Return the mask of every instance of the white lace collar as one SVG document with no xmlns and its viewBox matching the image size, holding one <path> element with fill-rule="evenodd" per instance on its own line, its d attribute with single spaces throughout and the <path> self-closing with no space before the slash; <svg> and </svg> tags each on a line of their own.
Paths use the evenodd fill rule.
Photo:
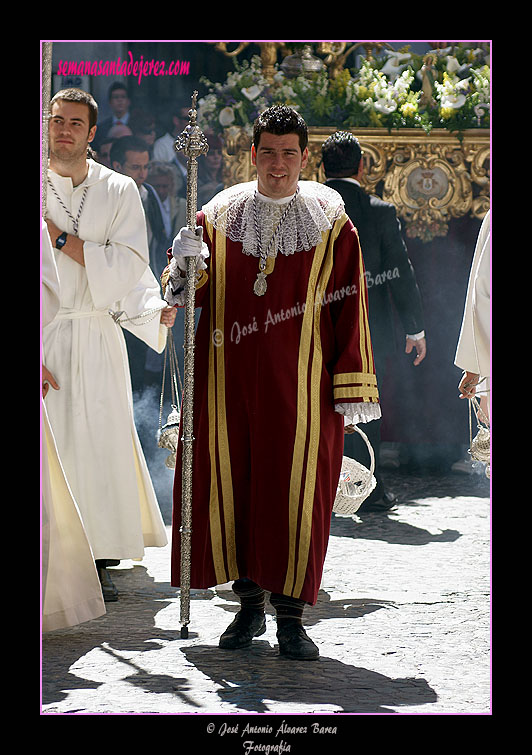
<svg viewBox="0 0 532 755">
<path fill-rule="evenodd" d="M 275 201 L 258 193 L 256 180 L 231 187 L 220 192 L 202 208 L 206 218 L 215 228 L 233 241 L 242 242 L 244 253 L 259 257 L 259 247 L 254 219 L 254 204 L 257 199 L 258 223 L 263 248 L 268 243 L 276 229 L 285 205 L 295 195 Z M 275 242 L 269 250 L 269 256 L 275 256 L 279 253 L 289 255 L 302 250 L 310 249 L 320 242 L 322 233 L 330 229 L 335 221 L 344 211 L 343 201 L 339 193 L 329 187 L 314 181 L 299 181 L 299 193 L 290 211 L 278 231 Z"/>
</svg>

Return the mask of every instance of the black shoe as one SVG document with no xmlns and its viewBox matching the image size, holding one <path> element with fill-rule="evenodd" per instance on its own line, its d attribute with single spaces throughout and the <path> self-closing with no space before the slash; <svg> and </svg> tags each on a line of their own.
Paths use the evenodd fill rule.
<svg viewBox="0 0 532 755">
<path fill-rule="evenodd" d="M 266 629 L 266 620 L 265 615 L 261 612 L 250 610 L 241 609 L 237 614 L 233 621 L 221 636 L 219 642 L 219 647 L 226 649 L 237 649 L 246 647 L 251 645 L 253 637 L 259 636 L 265 633 Z"/>
<path fill-rule="evenodd" d="M 363 503 L 360 508 L 360 512 L 384 512 L 393 509 L 399 500 L 396 495 L 387 491 L 381 498 L 375 501 L 368 500 Z"/>
<path fill-rule="evenodd" d="M 118 590 L 112 581 L 106 568 L 97 564 L 97 571 L 101 586 L 104 602 L 114 602 L 118 600 Z"/>
<path fill-rule="evenodd" d="M 280 654 L 291 659 L 302 660 L 316 660 L 319 656 L 319 652 L 318 648 L 308 636 L 300 623 L 296 622 L 284 622 L 277 628 L 277 637 L 279 644 L 279 650 Z"/>
</svg>

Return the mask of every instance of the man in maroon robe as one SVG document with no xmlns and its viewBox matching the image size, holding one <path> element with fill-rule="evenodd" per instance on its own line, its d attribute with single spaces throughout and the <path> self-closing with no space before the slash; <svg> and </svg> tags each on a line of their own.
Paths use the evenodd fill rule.
<svg viewBox="0 0 532 755">
<path fill-rule="evenodd" d="M 197 215 L 203 238 L 183 228 L 174 241 L 166 298 L 170 304 L 182 304 L 186 255 L 199 256 L 196 305 L 202 308 L 196 336 L 194 416 L 194 451 L 192 493 L 191 588 L 204 588 L 234 580 L 233 589 L 241 601 L 241 610 L 220 639 L 220 647 L 240 649 L 265 632 L 265 592 L 276 610 L 279 653 L 291 658 L 315 660 L 320 653 L 302 626 L 303 606 L 316 603 L 326 553 L 332 512 L 343 457 L 343 435 L 351 425 L 381 416 L 369 330 L 364 267 L 356 230 L 345 213 L 341 195 L 320 183 L 298 180 L 308 158 L 307 129 L 303 119 L 291 108 L 277 105 L 264 112 L 255 123 L 251 158 L 257 170 L 257 180 L 221 191 Z M 173 518 L 172 585 L 180 585 L 181 445 L 177 453 Z"/>
</svg>

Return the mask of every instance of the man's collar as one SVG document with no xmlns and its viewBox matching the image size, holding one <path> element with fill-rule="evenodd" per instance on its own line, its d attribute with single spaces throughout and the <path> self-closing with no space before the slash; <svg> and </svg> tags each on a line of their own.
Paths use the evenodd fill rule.
<svg viewBox="0 0 532 755">
<path fill-rule="evenodd" d="M 113 124 L 119 122 L 125 125 L 127 125 L 127 123 L 129 119 L 129 112 L 127 112 L 121 117 L 119 117 L 113 114 L 112 116 L 112 120 Z"/>
<path fill-rule="evenodd" d="M 331 177 L 326 180 L 326 183 L 329 183 L 331 181 L 344 181 L 348 182 L 361 186 L 360 182 L 357 180 L 353 178 L 349 177 Z"/>
</svg>

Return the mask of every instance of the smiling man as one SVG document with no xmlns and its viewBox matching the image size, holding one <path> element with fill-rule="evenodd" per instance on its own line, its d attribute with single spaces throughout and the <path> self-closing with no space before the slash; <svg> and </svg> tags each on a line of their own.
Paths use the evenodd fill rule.
<svg viewBox="0 0 532 755">
<path fill-rule="evenodd" d="M 256 166 L 258 178 L 258 192 L 264 196 L 274 199 L 281 199 L 295 193 L 301 171 L 305 168 L 308 160 L 308 147 L 301 149 L 299 136 L 295 133 L 280 135 L 264 132 L 261 136 L 257 146 L 252 145 L 251 154 L 252 163 Z"/>
<path fill-rule="evenodd" d="M 380 415 L 367 317 L 367 299 L 363 263 L 355 229 L 345 213 L 340 195 L 322 184 L 299 179 L 308 159 L 308 128 L 296 111 L 284 105 L 266 110 L 255 123 L 251 159 L 257 170 L 257 180 L 224 190 L 206 204 L 196 218 L 204 239 L 183 228 L 174 241 L 165 297 L 170 304 L 182 301 L 184 258 L 193 254 L 200 257 L 196 304 L 202 307 L 196 342 L 195 441 L 193 479 L 191 587 L 203 588 L 233 580 L 233 590 L 242 603 L 239 613 L 220 639 L 220 648 L 243 648 L 265 632 L 265 592 L 276 610 L 278 649 L 283 656 L 304 660 L 318 659 L 319 649 L 302 628 L 303 606 L 316 603 L 327 548 L 332 509 L 342 464 L 344 427 L 352 422 L 366 422 Z M 174 492 L 172 584 L 180 585 L 181 450 L 179 446 Z M 233 338 L 236 326 L 245 337 Z"/>
</svg>

